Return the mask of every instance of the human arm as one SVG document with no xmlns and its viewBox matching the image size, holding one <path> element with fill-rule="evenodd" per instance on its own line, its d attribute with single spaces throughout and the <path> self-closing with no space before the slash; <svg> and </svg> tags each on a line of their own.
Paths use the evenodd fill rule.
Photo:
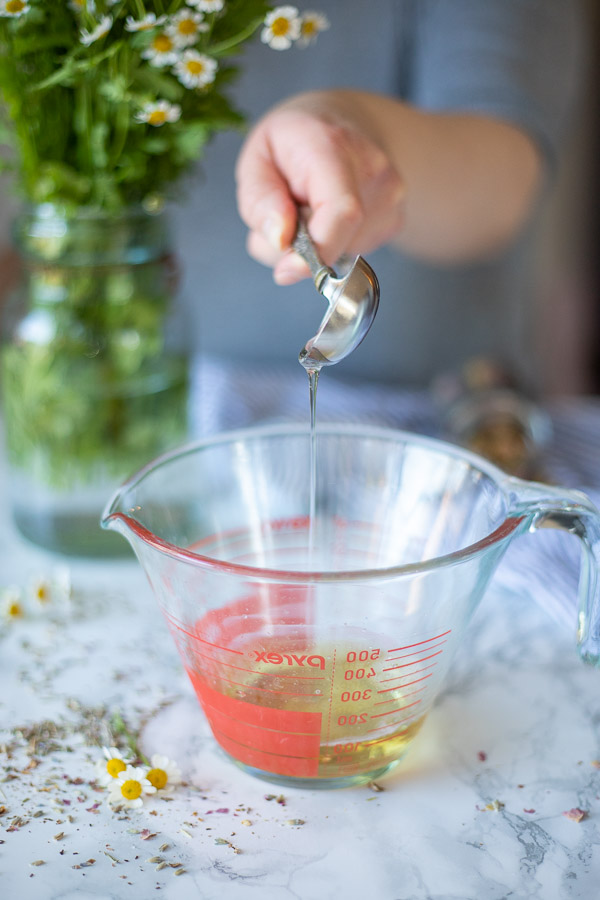
<svg viewBox="0 0 600 900">
<path fill-rule="evenodd" d="M 289 284 L 307 273 L 297 258 L 286 252 L 294 235 L 297 203 L 311 208 L 310 230 L 326 261 L 332 264 L 342 252 L 365 253 L 391 240 L 409 254 L 434 262 L 453 263 L 480 258 L 501 250 L 525 223 L 541 183 L 542 159 L 534 141 L 520 128 L 489 116 L 467 113 L 428 112 L 389 97 L 359 91 L 331 90 L 303 94 L 282 103 L 256 124 L 241 151 L 236 171 L 240 214 L 250 229 L 248 244 L 251 255 L 274 268 L 275 280 Z"/>
</svg>

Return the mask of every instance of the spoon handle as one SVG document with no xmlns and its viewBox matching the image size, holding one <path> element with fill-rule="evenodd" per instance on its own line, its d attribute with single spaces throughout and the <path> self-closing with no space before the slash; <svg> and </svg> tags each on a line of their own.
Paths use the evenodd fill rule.
<svg viewBox="0 0 600 900">
<path fill-rule="evenodd" d="M 320 293 L 325 277 L 336 277 L 335 272 L 320 259 L 318 252 L 309 234 L 308 229 L 301 212 L 299 210 L 298 215 L 298 223 L 296 235 L 292 243 L 292 247 L 302 258 L 308 265 L 316 287 Z"/>
</svg>

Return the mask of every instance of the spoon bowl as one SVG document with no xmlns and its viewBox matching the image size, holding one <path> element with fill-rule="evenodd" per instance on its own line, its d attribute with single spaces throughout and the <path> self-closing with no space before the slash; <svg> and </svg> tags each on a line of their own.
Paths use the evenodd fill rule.
<svg viewBox="0 0 600 900">
<path fill-rule="evenodd" d="M 305 368 L 312 366 L 316 368 L 337 363 L 349 355 L 361 342 L 369 331 L 378 309 L 380 294 L 379 283 L 374 271 L 362 256 L 358 256 L 351 264 L 346 256 L 339 263 L 348 270 L 340 275 L 322 262 L 303 220 L 299 217 L 298 230 L 292 246 L 308 265 L 316 288 L 328 301 L 329 306 L 314 337 L 308 340 L 299 355 L 299 360 Z"/>
</svg>

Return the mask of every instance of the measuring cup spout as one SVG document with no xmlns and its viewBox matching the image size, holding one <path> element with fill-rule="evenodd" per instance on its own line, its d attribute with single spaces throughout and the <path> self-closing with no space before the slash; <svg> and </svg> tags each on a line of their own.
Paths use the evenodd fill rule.
<svg viewBox="0 0 600 900">
<path fill-rule="evenodd" d="M 101 516 L 100 524 L 103 529 L 115 531 L 123 536 L 130 544 L 135 552 L 138 535 L 136 534 L 142 527 L 134 517 L 141 507 L 135 507 L 133 499 L 128 492 L 126 484 L 117 490 L 109 500 Z"/>
<path fill-rule="evenodd" d="M 578 651 L 583 661 L 600 668 L 600 512 L 586 495 L 580 491 L 555 488 L 539 483 L 510 478 L 507 482 L 513 515 L 524 519 L 519 534 L 524 531 L 535 532 L 542 528 L 551 528 L 563 530 L 578 537 L 582 544 L 582 560 L 580 565 L 576 630 Z"/>
</svg>

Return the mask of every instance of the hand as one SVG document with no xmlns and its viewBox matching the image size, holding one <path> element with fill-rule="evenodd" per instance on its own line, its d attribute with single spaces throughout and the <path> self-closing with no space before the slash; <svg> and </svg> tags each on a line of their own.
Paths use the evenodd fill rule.
<svg viewBox="0 0 600 900">
<path fill-rule="evenodd" d="M 291 284 L 309 275 L 307 265 L 289 248 L 295 234 L 298 205 L 309 209 L 308 228 L 324 261 L 332 266 L 343 253 L 365 254 L 391 240 L 401 232 L 404 219 L 404 183 L 373 131 L 367 118 L 352 108 L 343 94 L 332 91 L 300 95 L 282 104 L 266 115 L 252 130 L 241 151 L 236 168 L 238 206 L 242 218 L 249 228 L 248 251 L 255 259 L 274 268 L 274 279 L 281 284 Z"/>
</svg>

